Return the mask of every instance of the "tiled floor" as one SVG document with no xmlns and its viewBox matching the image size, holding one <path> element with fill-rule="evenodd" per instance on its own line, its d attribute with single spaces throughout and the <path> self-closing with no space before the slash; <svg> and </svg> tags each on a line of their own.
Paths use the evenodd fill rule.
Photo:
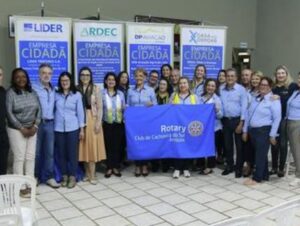
<svg viewBox="0 0 300 226">
<path fill-rule="evenodd" d="M 289 178 L 281 179 L 274 176 L 269 182 L 253 187 L 247 187 L 242 184 L 245 179 L 235 179 L 233 174 L 223 177 L 219 169 L 215 169 L 214 173 L 208 176 L 202 176 L 194 172 L 191 178 L 181 178 L 177 180 L 171 179 L 171 174 L 153 173 L 146 177 L 135 178 L 133 174 L 133 168 L 123 171 L 122 178 L 113 177 L 109 179 L 105 179 L 102 174 L 98 174 L 98 185 L 92 185 L 86 182 L 81 182 L 73 189 L 62 188 L 55 190 L 43 185 L 39 185 L 37 198 L 38 204 L 39 225 L 46 226 L 66 225 L 75 226 L 88 226 L 92 225 L 111 226 L 139 225 L 143 226 L 152 225 L 162 226 L 173 225 L 196 226 L 209 225 L 230 218 L 259 212 L 266 208 L 294 199 L 300 198 L 300 188 L 291 188 L 288 184 Z M 298 216 L 296 226 L 300 226 L 300 210 Z"/>
</svg>

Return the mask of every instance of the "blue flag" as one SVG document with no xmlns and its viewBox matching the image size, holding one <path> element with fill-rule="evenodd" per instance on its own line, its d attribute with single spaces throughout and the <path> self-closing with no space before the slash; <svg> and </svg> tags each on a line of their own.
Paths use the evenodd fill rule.
<svg viewBox="0 0 300 226">
<path fill-rule="evenodd" d="M 214 104 L 201 104 L 199 105 L 164 105 L 149 107 L 128 107 L 125 112 L 125 121 L 128 159 L 133 160 L 159 159 L 164 158 L 195 158 L 211 156 L 215 156 L 214 131 L 215 115 Z"/>
</svg>

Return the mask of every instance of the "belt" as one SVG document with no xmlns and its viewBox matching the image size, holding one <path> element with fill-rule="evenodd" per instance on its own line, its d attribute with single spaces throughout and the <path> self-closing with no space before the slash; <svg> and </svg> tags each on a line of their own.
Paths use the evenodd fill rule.
<svg viewBox="0 0 300 226">
<path fill-rule="evenodd" d="M 53 122 L 55 120 L 53 119 L 42 119 L 41 122 L 44 123 Z"/>
<path fill-rule="evenodd" d="M 240 117 L 223 117 L 224 120 L 240 120 Z"/>
</svg>

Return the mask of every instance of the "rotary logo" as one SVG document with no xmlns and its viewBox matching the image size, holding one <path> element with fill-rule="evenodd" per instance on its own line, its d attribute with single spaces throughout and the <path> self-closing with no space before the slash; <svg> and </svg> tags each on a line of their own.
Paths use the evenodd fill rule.
<svg viewBox="0 0 300 226">
<path fill-rule="evenodd" d="M 202 135 L 203 131 L 203 126 L 202 122 L 198 121 L 191 121 L 193 122 L 189 123 L 188 127 L 188 131 L 191 136 L 198 136 Z"/>
</svg>

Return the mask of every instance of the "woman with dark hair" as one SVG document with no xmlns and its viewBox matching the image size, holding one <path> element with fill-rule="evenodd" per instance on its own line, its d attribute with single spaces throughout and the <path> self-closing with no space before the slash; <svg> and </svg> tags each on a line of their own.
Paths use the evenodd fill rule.
<svg viewBox="0 0 300 226">
<path fill-rule="evenodd" d="M 14 155 L 13 168 L 13 174 L 28 175 L 34 177 L 35 155 L 36 149 L 37 135 L 36 135 L 39 124 L 41 120 L 41 111 L 38 97 L 34 90 L 32 90 L 29 78 L 27 71 L 21 68 L 17 68 L 12 71 L 11 85 L 7 92 L 6 103 L 8 122 L 8 135 L 11 149 Z M 25 197 L 29 197 L 31 192 L 30 187 L 23 187 L 20 194 Z"/>
<path fill-rule="evenodd" d="M 170 81 L 173 70 L 172 66 L 169 64 L 163 64 L 161 67 L 161 71 L 160 69 L 161 74 L 161 78 L 165 78 L 168 82 L 170 84 Z M 168 85 L 168 92 L 170 96 L 173 92 L 173 87 L 171 85 Z"/>
<path fill-rule="evenodd" d="M 226 70 L 222 69 L 220 70 L 219 71 L 217 77 L 218 85 L 219 87 L 225 85 L 226 81 Z"/>
<path fill-rule="evenodd" d="M 220 97 L 218 96 L 218 92 L 217 81 L 214 79 L 207 79 L 205 82 L 204 87 L 204 91 L 200 98 L 199 102 L 203 104 L 214 104 L 215 108 L 216 117 L 215 126 L 215 144 L 218 154 L 218 156 L 222 156 L 222 153 L 219 153 L 220 149 L 219 146 L 222 142 L 222 133 L 221 135 L 222 127 L 221 118 L 223 117 L 223 113 L 221 101 Z M 204 174 L 205 175 L 209 174 L 213 172 L 211 169 L 215 167 L 216 157 L 212 156 L 207 158 L 207 163 L 205 158 L 200 158 L 199 160 L 201 169 L 200 174 Z"/>
<path fill-rule="evenodd" d="M 287 127 L 286 114 L 287 102 L 289 98 L 296 89 L 298 89 L 297 84 L 293 82 L 292 76 L 291 76 L 287 67 L 283 65 L 280 65 L 276 67 L 274 75 L 275 79 L 275 83 L 272 90 L 274 94 L 279 96 L 280 98 L 282 110 L 282 119 L 280 123 L 277 140 L 277 144 L 272 146 L 271 150 L 272 158 L 272 169 L 269 174 L 277 174 L 279 178 L 284 176 L 284 171 L 287 155 Z"/>
<path fill-rule="evenodd" d="M 125 71 L 121 71 L 118 75 L 117 80 L 117 84 L 118 90 L 120 90 L 124 95 L 126 103 L 127 101 L 127 93 L 129 89 L 129 76 L 127 72 Z"/>
<path fill-rule="evenodd" d="M 170 103 L 173 104 L 190 104 L 194 105 L 199 103 L 198 97 L 190 91 L 189 84 L 189 79 L 186 77 L 182 77 L 179 79 L 179 83 L 178 92 L 173 93 L 171 97 L 170 98 Z M 190 177 L 191 175 L 189 171 L 189 160 L 187 159 L 174 159 L 174 163 L 175 169 L 173 173 L 173 177 L 174 179 L 178 179 L 180 175 L 180 171 L 183 171 L 184 177 Z"/>
<path fill-rule="evenodd" d="M 164 78 L 168 80 L 169 82 L 170 78 L 170 77 L 172 73 L 173 68 L 172 67 L 170 64 L 163 64 L 161 67 L 160 71 L 161 73 L 161 78 Z"/>
<path fill-rule="evenodd" d="M 55 117 L 54 124 L 55 138 L 56 148 L 58 159 L 58 164 L 62 175 L 62 179 L 61 186 L 64 187 L 72 188 L 76 186 L 76 175 L 78 163 L 78 150 L 79 140 L 84 138 L 84 128 L 85 124 L 84 119 L 84 110 L 82 100 L 82 95 L 77 90 L 71 75 L 69 72 L 62 72 L 59 77 L 58 86 L 58 90 L 55 96 Z"/>
<path fill-rule="evenodd" d="M 122 152 L 121 150 L 123 142 L 125 130 L 123 120 L 123 113 L 125 106 L 125 98 L 122 92 L 117 89 L 117 79 L 115 73 L 109 71 L 104 78 L 104 88 L 102 93 L 103 109 L 103 125 L 105 145 L 106 149 L 107 163 L 107 170 L 104 177 L 109 178 L 113 174 L 118 177 L 121 177 L 120 168 L 121 156 Z"/>
<path fill-rule="evenodd" d="M 143 68 L 137 68 L 134 73 L 134 76 L 136 84 L 134 88 L 133 86 L 128 92 L 127 105 L 130 106 L 152 106 L 157 104 L 155 93 L 153 89 L 147 86 L 145 86 L 145 81 L 147 73 L 146 72 Z M 149 173 L 148 169 L 148 165 L 149 161 L 145 160 L 138 160 L 140 161 L 135 161 L 136 166 L 135 171 L 135 176 L 138 177 L 142 175 L 147 177 Z"/>
<path fill-rule="evenodd" d="M 86 126 L 84 130 L 85 137 L 80 141 L 79 146 L 79 161 L 84 162 L 86 176 L 84 180 L 88 181 L 92 184 L 96 184 L 98 182 L 95 178 L 95 167 L 96 163 L 106 158 L 102 126 L 102 98 L 100 88 L 93 83 L 93 77 L 91 69 L 87 67 L 82 67 L 79 72 L 79 82 L 78 89 L 82 95 L 83 106 L 85 110 L 86 122 Z"/>
<path fill-rule="evenodd" d="M 169 98 L 170 96 L 168 92 L 168 89 L 170 85 L 167 80 L 168 79 L 162 78 L 161 78 L 158 83 L 158 89 L 157 87 L 156 92 L 157 104 L 159 105 L 168 104 L 169 102 Z M 162 171 L 165 172 L 167 172 L 170 166 L 170 159 L 163 159 L 160 161 L 160 159 L 156 159 L 158 160 L 152 160 L 151 163 L 152 169 L 151 167 L 152 172 L 156 172 L 159 170 L 160 166 L 160 162 L 161 162 Z"/>
<path fill-rule="evenodd" d="M 203 64 L 197 64 L 194 71 L 194 75 L 192 83 L 192 89 L 195 94 L 200 98 L 203 92 L 205 80 L 206 78 L 206 66 Z"/>
<path fill-rule="evenodd" d="M 263 77 L 260 82 L 259 89 L 259 95 L 251 101 L 250 105 L 246 112 L 242 138 L 246 142 L 248 138 L 248 132 L 252 140 L 250 140 L 254 148 L 255 152 L 255 164 L 256 168 L 252 178 L 245 181 L 244 185 L 254 185 L 264 180 L 268 181 L 269 177 L 268 168 L 268 152 L 270 144 L 275 145 L 276 143 L 276 137 L 280 122 L 281 118 L 281 105 L 280 100 L 274 98 L 272 93 L 272 89 L 273 81 L 268 77 Z"/>
</svg>

